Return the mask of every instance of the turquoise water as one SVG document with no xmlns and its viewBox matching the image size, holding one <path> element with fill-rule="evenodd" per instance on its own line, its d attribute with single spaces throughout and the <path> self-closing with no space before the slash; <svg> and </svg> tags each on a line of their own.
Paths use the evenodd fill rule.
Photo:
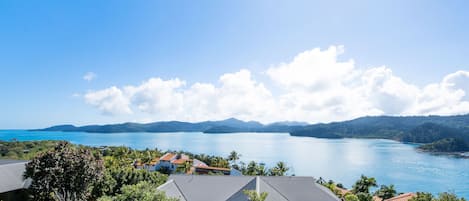
<svg viewBox="0 0 469 201">
<path fill-rule="evenodd" d="M 196 133 L 120 133 L 104 134 L 73 132 L 39 132 L 17 131 L 0 131 L 0 140 L 10 140 L 14 138 L 21 141 L 28 140 L 43 140 L 47 139 L 60 140 L 67 140 L 73 143 L 95 146 L 106 145 L 125 145 L 136 149 L 153 148 L 179 150 L 225 156 L 233 149 L 242 154 L 241 161 L 248 161 L 252 160 L 264 162 L 269 166 L 273 165 L 278 161 L 286 161 L 295 175 L 321 177 L 343 183 L 346 187 L 350 187 L 358 177 L 363 174 L 377 178 L 379 184 L 394 184 L 399 192 L 419 191 L 436 192 L 451 191 L 461 196 L 469 198 L 469 159 L 463 159 L 446 156 L 438 156 L 416 151 L 414 145 L 387 140 L 371 139 L 322 139 L 303 137 L 292 137 L 287 134 L 271 133 L 210 134 Z"/>
</svg>

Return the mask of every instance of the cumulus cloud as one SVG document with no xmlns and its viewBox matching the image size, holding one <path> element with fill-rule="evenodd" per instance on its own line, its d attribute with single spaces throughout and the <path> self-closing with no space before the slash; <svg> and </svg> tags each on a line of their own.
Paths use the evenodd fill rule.
<svg viewBox="0 0 469 201">
<path fill-rule="evenodd" d="M 84 80 L 89 82 L 95 79 L 97 76 L 95 73 L 91 72 L 87 72 L 83 77 Z"/>
<path fill-rule="evenodd" d="M 166 80 L 166 81 L 159 78 L 152 78 L 138 86 L 128 86 L 124 88 L 124 90 L 133 104 L 140 110 L 145 112 L 154 113 L 158 112 L 167 113 L 173 113 L 178 112 L 182 110 L 183 102 L 183 95 L 178 89 L 185 85 L 185 82 L 178 79 Z"/>
<path fill-rule="evenodd" d="M 447 75 L 440 81 L 422 87 L 411 84 L 394 74 L 390 68 L 383 66 L 368 68 L 358 68 L 352 59 L 343 61 L 338 57 L 345 52 L 343 46 L 332 46 L 324 50 L 317 48 L 299 54 L 290 61 L 271 66 L 263 76 L 267 76 L 273 83 L 270 89 L 263 83 L 258 81 L 249 70 L 243 69 L 233 73 L 227 73 L 220 76 L 218 83 L 207 83 L 199 82 L 189 85 L 183 80 L 177 78 L 165 80 L 160 78 L 151 78 L 138 85 L 132 85 L 121 87 L 114 87 L 87 93 L 85 97 L 86 102 L 106 114 L 127 114 L 136 113 L 145 114 L 158 120 L 175 119 L 179 120 L 196 121 L 219 119 L 234 117 L 246 120 L 257 120 L 265 122 L 284 120 L 293 120 L 315 122 L 326 122 L 344 120 L 366 115 L 403 115 L 456 114 L 469 113 L 469 71 L 460 71 Z M 277 92 L 274 96 L 272 91 Z"/>
<path fill-rule="evenodd" d="M 412 108 L 409 113 L 420 114 L 462 114 L 469 113 L 469 71 L 458 71 L 448 75 L 444 77 L 440 83 L 436 83 L 428 85 L 423 88 L 418 96 L 418 102 L 416 107 Z"/>
<path fill-rule="evenodd" d="M 85 95 L 85 99 L 87 103 L 97 108 L 105 114 L 111 115 L 120 114 L 128 114 L 132 113 L 130 106 L 130 102 L 127 94 L 126 94 L 120 89 L 114 86 L 109 88 L 93 92 L 89 92 Z"/>
</svg>

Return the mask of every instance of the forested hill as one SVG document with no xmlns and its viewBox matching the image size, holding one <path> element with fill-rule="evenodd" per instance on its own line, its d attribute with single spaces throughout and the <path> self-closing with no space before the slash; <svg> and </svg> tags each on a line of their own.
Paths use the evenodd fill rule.
<svg viewBox="0 0 469 201">
<path fill-rule="evenodd" d="M 441 147 L 447 145 L 451 145 L 453 151 L 469 150 L 469 146 L 464 146 L 469 144 L 469 115 L 458 115 L 456 116 L 423 116 L 401 117 L 384 116 L 374 117 L 363 117 L 348 121 L 325 124 L 318 124 L 310 125 L 294 130 L 290 134 L 294 136 L 303 136 L 329 138 L 345 137 L 356 138 L 380 138 L 398 140 L 403 142 L 426 143 L 431 143 L 439 141 L 437 146 L 426 146 L 424 150 L 433 151 L 448 151 Z"/>
<path fill-rule="evenodd" d="M 469 114 L 465 115 L 449 116 L 413 116 L 403 117 L 387 116 L 367 117 L 363 117 L 348 121 L 330 123 L 326 124 L 315 124 L 302 127 L 291 132 L 292 135 L 299 136 L 311 136 L 313 137 L 318 134 L 322 135 L 326 134 L 335 135 L 346 137 L 373 138 L 379 138 L 398 139 L 402 136 L 409 133 L 420 126 L 424 127 L 420 129 L 436 129 L 436 127 L 441 127 L 439 132 L 443 132 L 447 128 L 452 131 L 449 132 L 465 132 L 469 131 Z"/>
<path fill-rule="evenodd" d="M 314 124 L 310 125 L 300 122 L 279 122 L 265 125 L 255 121 L 243 121 L 232 118 L 220 121 L 207 121 L 195 123 L 175 121 L 156 122 L 144 124 L 134 123 L 129 123 L 105 125 L 93 125 L 77 127 L 72 125 L 63 125 L 37 130 L 42 131 L 61 131 L 70 132 L 74 131 L 85 132 L 107 133 L 124 132 L 193 132 L 216 133 L 257 132 L 287 132 L 294 136 L 303 136 L 323 138 L 379 138 L 399 140 L 404 142 L 431 143 L 441 140 L 437 147 L 441 147 L 442 144 L 458 145 L 459 141 L 469 144 L 469 114 L 466 115 L 446 116 L 411 116 L 405 117 L 387 116 L 363 117 L 347 121 L 322 124 Z M 456 139 L 458 143 L 452 143 L 456 141 L 443 140 L 444 139 Z"/>
<path fill-rule="evenodd" d="M 108 125 L 93 125 L 77 127 L 72 125 L 63 125 L 55 126 L 43 129 L 35 129 L 35 131 L 53 131 L 76 132 L 110 133 L 127 132 L 194 132 L 217 133 L 253 132 L 288 132 L 309 124 L 301 122 L 279 122 L 265 125 L 255 121 L 244 121 L 232 118 L 220 121 L 207 121 L 194 123 L 177 121 L 166 121 L 143 124 L 137 123 L 110 124 Z"/>
</svg>

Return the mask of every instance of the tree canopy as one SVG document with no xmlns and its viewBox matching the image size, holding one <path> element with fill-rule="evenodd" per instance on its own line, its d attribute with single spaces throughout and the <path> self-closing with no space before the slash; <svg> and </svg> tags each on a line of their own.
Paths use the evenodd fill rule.
<svg viewBox="0 0 469 201">
<path fill-rule="evenodd" d="M 102 180 L 104 173 L 104 167 L 100 155 L 95 155 L 88 149 L 76 147 L 66 142 L 60 142 L 54 149 L 38 155 L 29 162 L 26 166 L 24 177 L 32 179 L 30 189 L 35 200 L 52 200 L 69 201 L 90 200 L 92 189 L 94 184 Z"/>
</svg>

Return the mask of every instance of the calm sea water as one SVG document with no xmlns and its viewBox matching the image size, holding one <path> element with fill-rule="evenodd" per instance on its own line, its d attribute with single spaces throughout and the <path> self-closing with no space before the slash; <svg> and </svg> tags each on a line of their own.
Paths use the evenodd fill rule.
<svg viewBox="0 0 469 201">
<path fill-rule="evenodd" d="M 464 159 L 447 156 L 438 156 L 419 152 L 415 150 L 415 145 L 386 140 L 372 139 L 321 139 L 305 137 L 294 137 L 281 133 L 248 133 L 226 134 L 180 133 L 120 133 L 104 134 L 73 132 L 33 132 L 16 130 L 14 131 L 0 131 L 0 140 L 10 140 L 14 138 L 21 141 L 30 140 L 66 140 L 73 143 L 93 146 L 108 145 L 123 145 L 138 149 L 153 148 L 176 150 L 183 150 L 191 152 L 227 156 L 233 149 L 242 154 L 241 160 L 246 162 L 252 160 L 263 162 L 270 166 L 274 165 L 276 161 L 284 161 L 288 164 L 295 175 L 321 177 L 343 183 L 346 187 L 350 187 L 362 174 L 376 178 L 379 184 L 394 184 L 399 192 L 419 191 L 436 192 L 451 191 L 461 196 L 469 198 L 469 159 Z"/>
</svg>

